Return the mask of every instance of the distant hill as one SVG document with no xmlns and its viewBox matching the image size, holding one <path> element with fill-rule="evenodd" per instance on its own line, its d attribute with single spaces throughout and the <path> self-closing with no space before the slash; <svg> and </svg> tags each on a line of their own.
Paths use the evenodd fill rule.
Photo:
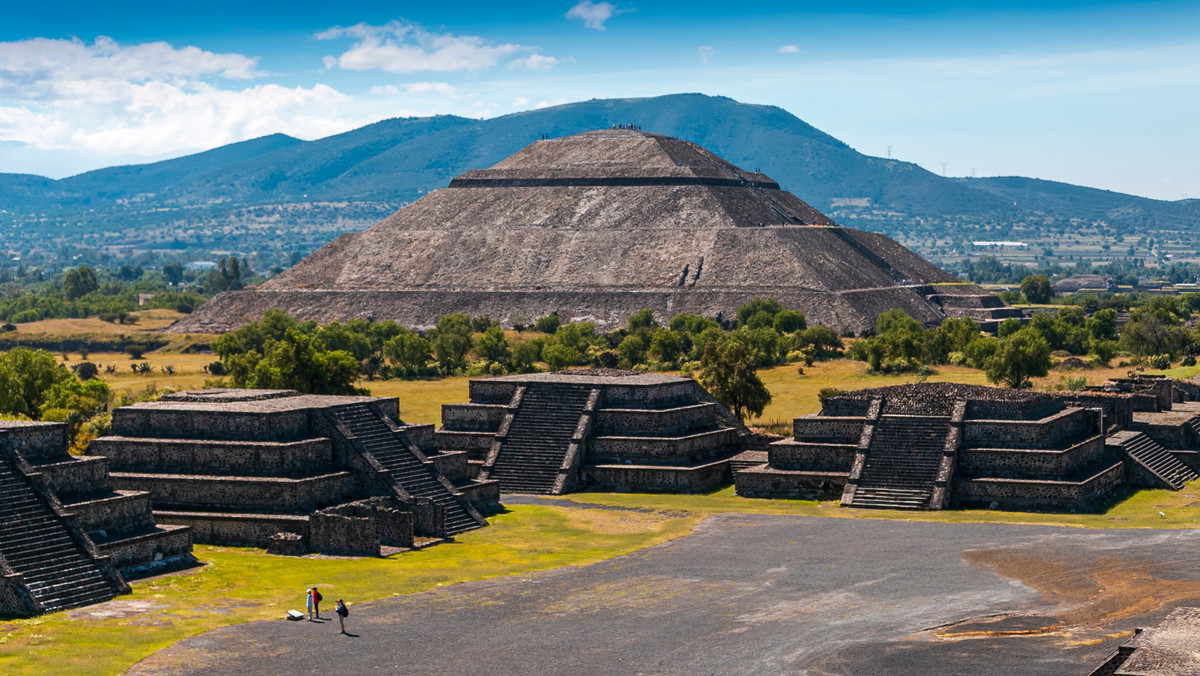
<svg viewBox="0 0 1200 676">
<path fill-rule="evenodd" d="M 311 249 L 341 231 L 359 229 L 466 170 L 490 166 L 544 134 L 555 137 L 623 123 L 696 142 L 748 170 L 762 170 L 791 192 L 847 226 L 932 237 L 963 236 L 963 226 L 1066 228 L 1083 220 L 1117 232 L 1187 230 L 1200 220 L 1200 200 L 1169 202 L 1053 182 L 1016 177 L 971 179 L 942 177 L 911 163 L 863 155 L 779 107 L 747 104 L 722 97 L 682 94 L 652 98 L 593 100 L 481 120 L 449 116 L 390 119 L 320 140 L 304 141 L 277 134 L 163 162 L 107 168 L 59 180 L 26 175 L 0 174 L 0 223 L 19 227 L 20 239 L 0 235 L 0 245 L 14 251 L 41 241 L 47 251 L 63 244 L 141 248 L 219 248 L 249 251 L 296 247 Z M 306 236 L 278 240 L 294 230 Z"/>
</svg>

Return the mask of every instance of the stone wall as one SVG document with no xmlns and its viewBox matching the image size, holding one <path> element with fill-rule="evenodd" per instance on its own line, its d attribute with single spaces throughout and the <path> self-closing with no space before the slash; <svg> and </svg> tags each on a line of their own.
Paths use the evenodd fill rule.
<svg viewBox="0 0 1200 676">
<path fill-rule="evenodd" d="M 101 555 L 110 557 L 113 564 L 124 572 L 131 568 L 137 569 L 163 567 L 181 561 L 193 561 L 191 554 L 193 547 L 193 531 L 179 527 L 166 536 L 159 533 L 152 533 L 126 538 L 116 542 L 98 544 L 97 549 Z"/>
<path fill-rule="evenodd" d="M 866 414 L 865 409 L 862 417 L 811 415 L 793 419 L 793 437 L 798 441 L 821 441 L 831 443 L 849 443 L 857 445 L 861 436 Z"/>
<path fill-rule="evenodd" d="M 1050 394 L 1063 402 L 1065 406 L 1084 408 L 1098 408 L 1103 411 L 1105 428 L 1110 429 L 1115 426 L 1121 429 L 1129 429 L 1133 422 L 1134 403 L 1131 397 L 1123 395 L 1093 392 L 1056 392 Z"/>
<path fill-rule="evenodd" d="M 309 516 L 281 515 L 261 515 L 185 512 L 156 512 L 156 519 L 158 523 L 191 526 L 195 541 L 210 544 L 262 547 L 268 547 L 270 536 L 280 532 L 296 533 L 308 539 Z"/>
<path fill-rule="evenodd" d="M 738 434 L 732 429 L 725 428 L 679 437 L 601 436 L 589 438 L 587 446 L 587 463 L 616 462 L 627 461 L 663 465 L 682 465 L 719 456 L 736 448 Z"/>
<path fill-rule="evenodd" d="M 1098 432 L 1099 418 L 1097 412 L 1084 409 L 1066 409 L 1049 417 L 1033 421 L 1009 420 L 965 420 L 963 431 L 963 447 L 1011 448 L 1020 449 L 1045 449 L 1071 442 L 1085 436 L 1092 436 Z"/>
<path fill-rule="evenodd" d="M 512 398 L 520 384 L 519 382 L 493 379 L 474 379 L 469 381 L 469 398 L 472 403 L 481 404 L 489 404 L 506 406 L 511 402 Z"/>
<path fill-rule="evenodd" d="M 61 498 L 75 494 L 93 491 L 98 487 L 106 487 L 108 480 L 107 459 L 96 457 L 78 457 L 63 462 L 37 465 L 34 469 L 41 474 L 49 487 Z"/>
<path fill-rule="evenodd" d="M 985 506 L 995 502 L 1002 508 L 1029 509 L 1040 508 L 1065 509 L 1094 507 L 1122 486 L 1124 481 L 1124 463 L 1116 463 L 1079 482 L 996 478 L 983 478 L 955 481 L 953 491 L 953 499 L 957 504 L 972 506 Z"/>
<path fill-rule="evenodd" d="M 200 439 L 142 439 L 118 436 L 111 436 L 94 440 L 89 447 L 89 454 L 108 457 L 113 471 L 177 470 L 183 467 L 194 473 L 214 473 L 247 475 L 289 475 L 303 468 L 330 467 L 333 461 L 331 441 L 326 438 L 287 442 L 257 441 L 215 441 Z"/>
<path fill-rule="evenodd" d="M 0 433 L 3 433 L 5 443 L 19 453 L 30 463 L 38 463 L 67 455 L 67 428 L 65 423 L 50 423 L 19 421 L 0 421 Z"/>
<path fill-rule="evenodd" d="M 812 500 L 840 499 L 849 477 L 849 472 L 813 472 L 781 471 L 765 465 L 738 471 L 735 476 L 736 491 L 739 496 L 750 498 Z"/>
<path fill-rule="evenodd" d="M 37 615 L 40 611 L 19 580 L 23 578 L 19 575 L 8 575 L 0 574 L 0 616 L 15 617 L 25 617 Z"/>
<path fill-rule="evenodd" d="M 324 512 L 317 512 L 311 516 L 309 530 L 309 547 L 314 550 L 334 554 L 341 554 L 357 556 L 378 556 L 380 552 L 380 543 L 377 525 L 371 518 L 346 516 Z"/>
<path fill-rule="evenodd" d="M 674 436 L 683 435 L 695 430 L 710 428 L 716 415 L 716 406 L 707 403 L 664 409 L 602 408 L 596 411 L 594 433 L 600 435 L 635 433 L 640 436 Z"/>
<path fill-rule="evenodd" d="M 785 439 L 770 445 L 768 453 L 768 464 L 773 468 L 787 470 L 849 472 L 854 463 L 857 449 L 857 443 L 841 444 L 797 441 L 792 439 Z"/>
<path fill-rule="evenodd" d="M 113 484 L 120 489 L 150 491 L 156 509 L 178 506 L 198 507 L 208 509 L 217 506 L 230 511 L 301 512 L 310 511 L 346 500 L 355 493 L 355 476 L 350 472 L 343 471 L 309 478 L 293 479 L 270 477 L 231 477 L 153 474 L 122 474 L 113 476 Z"/>
<path fill-rule="evenodd" d="M 729 470 L 727 459 L 716 462 L 692 467 L 667 467 L 655 465 L 594 465 L 581 468 L 582 482 L 601 490 L 624 492 L 650 492 L 697 493 L 712 489 L 727 479 Z"/>
<path fill-rule="evenodd" d="M 957 457 L 958 471 L 963 475 L 977 477 L 1031 478 L 1046 479 L 1072 476 L 1103 458 L 1105 444 L 1103 435 L 1096 435 L 1064 450 L 1042 449 L 983 448 L 974 447 L 960 450 Z"/>
<path fill-rule="evenodd" d="M 443 426 L 459 431 L 477 431 L 493 433 L 498 429 L 507 411 L 505 404 L 480 404 L 472 403 L 450 404 L 443 404 L 441 410 L 441 418 Z"/>
<path fill-rule="evenodd" d="M 117 529 L 134 529 L 151 526 L 153 522 L 150 515 L 150 496 L 146 494 L 120 495 L 66 505 L 67 510 L 76 515 L 77 521 L 83 529 L 90 532 Z"/>
<path fill-rule="evenodd" d="M 300 440 L 309 436 L 308 410 L 295 410 L 268 412 L 249 412 L 138 408 L 134 407 L 121 407 L 113 411 L 113 435 L 149 438 L 169 438 L 275 442 Z"/>
<path fill-rule="evenodd" d="M 468 454 L 464 452 L 447 452 L 430 456 L 430 459 L 444 476 L 453 483 L 459 483 L 468 480 Z"/>
</svg>

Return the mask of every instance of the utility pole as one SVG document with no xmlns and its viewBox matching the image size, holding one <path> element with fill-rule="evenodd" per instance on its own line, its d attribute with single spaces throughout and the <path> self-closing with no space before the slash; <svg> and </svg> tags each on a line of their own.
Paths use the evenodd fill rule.
<svg viewBox="0 0 1200 676">
<path fill-rule="evenodd" d="M 971 168 L 972 179 L 976 177 L 976 168 Z"/>
<path fill-rule="evenodd" d="M 887 159 L 892 159 L 892 145 L 886 145 L 887 155 Z"/>
<path fill-rule="evenodd" d="M 941 162 L 943 176 L 947 175 L 946 174 L 946 169 L 947 163 L 945 162 Z"/>
</svg>

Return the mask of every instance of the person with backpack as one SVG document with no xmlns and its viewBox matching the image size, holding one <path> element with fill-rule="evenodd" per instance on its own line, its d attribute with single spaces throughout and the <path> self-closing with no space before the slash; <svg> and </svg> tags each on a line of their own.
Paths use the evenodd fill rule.
<svg viewBox="0 0 1200 676">
<path fill-rule="evenodd" d="M 324 598 L 315 586 L 311 590 L 313 604 L 312 604 L 316 619 L 320 620 L 319 608 L 319 604 Z"/>
<path fill-rule="evenodd" d="M 338 599 L 335 608 L 335 612 L 338 617 L 341 633 L 346 634 L 345 626 L 344 622 L 349 613 L 347 607 L 342 599 Z"/>
</svg>

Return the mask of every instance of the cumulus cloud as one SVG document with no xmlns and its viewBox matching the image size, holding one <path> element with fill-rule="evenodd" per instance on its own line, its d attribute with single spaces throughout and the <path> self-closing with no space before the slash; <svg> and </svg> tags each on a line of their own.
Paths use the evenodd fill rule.
<svg viewBox="0 0 1200 676">
<path fill-rule="evenodd" d="M 708 46 L 701 46 L 697 48 L 697 52 L 703 65 L 709 65 L 715 53 L 714 47 Z"/>
<path fill-rule="evenodd" d="M 798 46 L 794 44 L 788 44 L 790 45 L 785 45 L 779 48 L 778 52 L 785 54 L 795 54 L 801 52 Z"/>
<path fill-rule="evenodd" d="M 327 85 L 291 88 L 272 84 L 226 89 L 218 85 L 261 76 L 254 58 L 238 54 L 219 54 L 193 47 L 177 47 L 161 42 L 126 45 L 101 36 L 90 44 L 79 40 L 33 39 L 0 43 L 0 140 L 20 142 L 39 149 L 71 149 L 108 154 L 154 156 L 172 152 L 198 150 L 275 132 L 315 137 L 346 130 L 349 122 L 337 116 L 337 108 L 350 99 Z"/>
<path fill-rule="evenodd" d="M 516 59 L 509 63 L 508 68 L 510 69 L 521 68 L 529 70 L 549 70 L 560 62 L 557 58 L 540 54 L 531 54 L 530 56 Z"/>
<path fill-rule="evenodd" d="M 235 53 L 219 54 L 190 46 L 177 48 L 163 41 L 123 46 L 110 38 L 100 36 L 90 45 L 77 39 L 68 40 L 40 38 L 0 43 L 0 97 L 30 100 L 53 98 L 56 94 L 81 82 L 105 79 L 140 82 L 158 79 L 202 78 L 249 79 L 258 76 L 256 59 Z"/>
<path fill-rule="evenodd" d="M 605 22 L 618 12 L 615 6 L 608 2 L 593 3 L 589 0 L 582 0 L 577 4 L 569 9 L 565 18 L 582 20 L 585 26 L 600 31 L 605 31 Z"/>
<path fill-rule="evenodd" d="M 396 20 L 381 26 L 362 24 L 346 27 L 334 27 L 316 34 L 316 39 L 327 40 L 350 38 L 356 40 L 349 49 L 336 58 L 336 65 L 345 70 L 381 70 L 392 73 L 410 73 L 424 71 L 478 71 L 493 67 L 503 58 L 532 50 L 533 48 L 513 43 L 493 44 L 477 36 L 465 36 L 427 32 L 411 22 Z M 558 59 L 537 55 L 516 62 L 528 62 L 536 57 L 535 63 L 542 69 L 552 66 Z"/>
</svg>

